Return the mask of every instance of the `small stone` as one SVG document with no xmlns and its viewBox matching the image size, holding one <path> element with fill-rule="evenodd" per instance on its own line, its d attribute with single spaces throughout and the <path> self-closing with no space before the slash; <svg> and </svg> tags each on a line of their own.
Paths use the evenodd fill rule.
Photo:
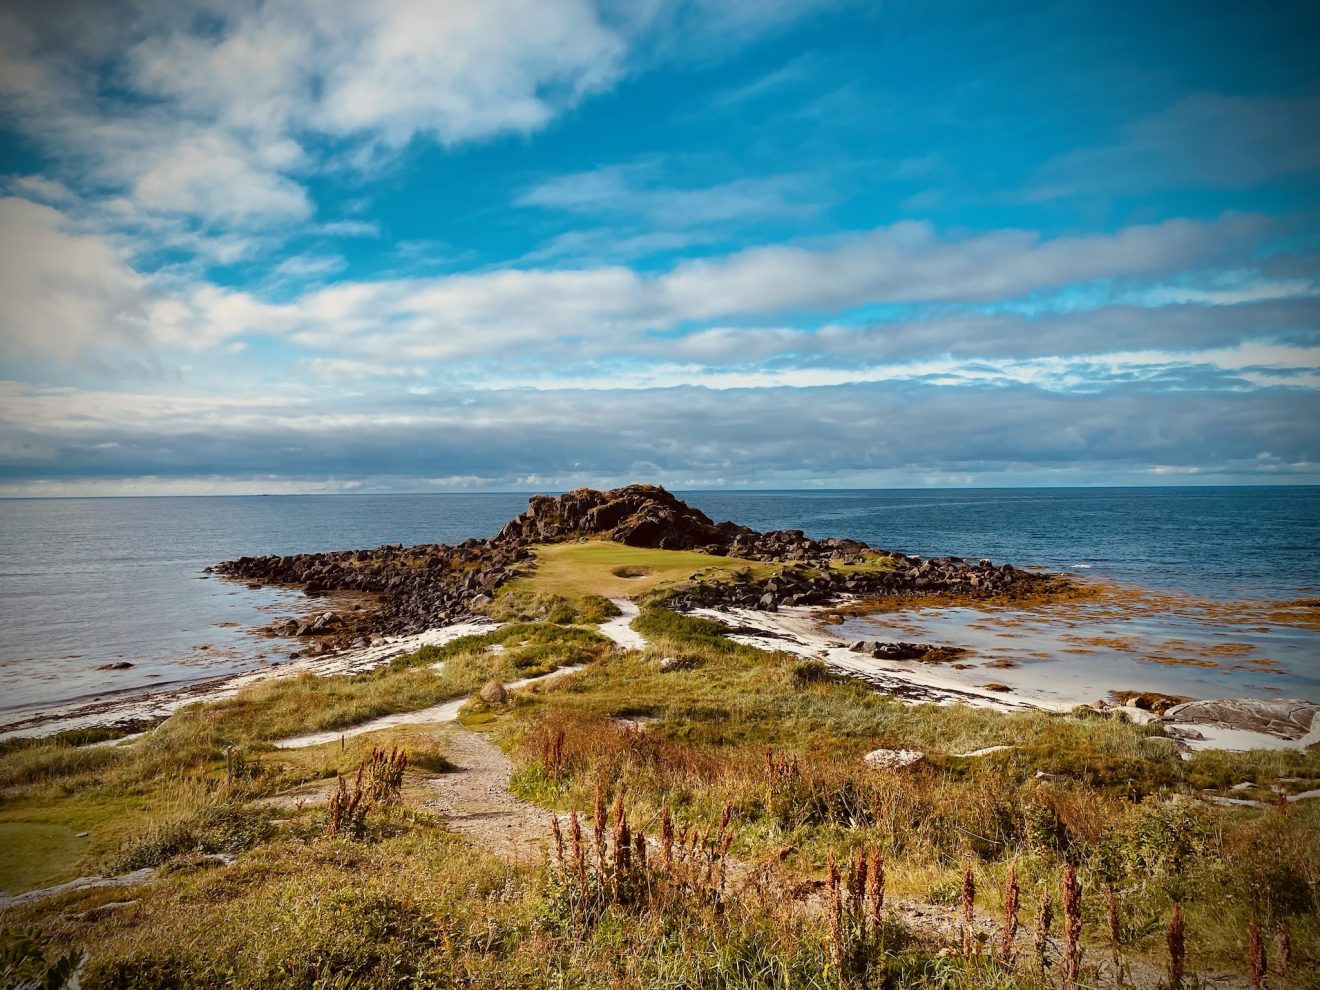
<svg viewBox="0 0 1320 990">
<path fill-rule="evenodd" d="M 482 700 L 490 704 L 503 704 L 507 701 L 508 695 L 506 690 L 502 684 L 496 680 L 492 680 L 483 686 L 480 692 L 480 696 Z"/>
<path fill-rule="evenodd" d="M 1041 770 L 1037 770 L 1032 779 L 1043 781 L 1066 781 L 1068 778 L 1065 774 L 1051 773 Z"/>
</svg>

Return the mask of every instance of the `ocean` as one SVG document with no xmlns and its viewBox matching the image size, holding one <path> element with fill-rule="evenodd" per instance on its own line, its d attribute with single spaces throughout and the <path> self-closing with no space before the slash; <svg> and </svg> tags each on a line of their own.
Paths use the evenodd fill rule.
<svg viewBox="0 0 1320 990">
<path fill-rule="evenodd" d="M 527 504 L 527 493 L 1 500 L 0 509 L 0 712 L 30 711 L 75 699 L 91 700 L 110 691 L 173 684 L 286 661 L 291 644 L 254 635 L 251 628 L 306 602 L 295 592 L 248 588 L 202 574 L 208 565 L 237 556 L 369 547 L 387 543 L 453 542 L 491 535 Z M 725 492 L 678 493 L 717 520 L 730 519 L 757 529 L 797 528 L 814 537 L 848 537 L 922 556 L 953 555 L 1032 565 L 1222 601 L 1305 598 L 1320 595 L 1320 487 L 1183 488 Z M 1314 684 L 1320 661 L 1315 635 L 1303 635 L 1278 659 L 1300 691 Z"/>
</svg>

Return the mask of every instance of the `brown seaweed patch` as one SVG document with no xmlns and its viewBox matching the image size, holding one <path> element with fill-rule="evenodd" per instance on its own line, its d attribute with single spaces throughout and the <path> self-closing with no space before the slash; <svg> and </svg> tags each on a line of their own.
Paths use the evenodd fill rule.
<svg viewBox="0 0 1320 990">
<path fill-rule="evenodd" d="M 1172 666 L 1186 666 L 1204 668 L 1215 668 L 1221 666 L 1216 661 L 1191 657 L 1177 657 L 1164 655 L 1148 654 L 1140 658 L 1143 662 L 1156 663 Z"/>
<path fill-rule="evenodd" d="M 1011 669 L 1020 666 L 1016 661 L 1006 658 L 1002 658 L 985 663 L 982 667 L 997 669 Z"/>
<path fill-rule="evenodd" d="M 1215 656 L 1224 655 L 1232 655 L 1251 652 L 1255 649 L 1254 644 L 1233 642 L 1231 643 L 1223 643 L 1203 646 L 1200 650 L 1206 654 Z"/>
</svg>

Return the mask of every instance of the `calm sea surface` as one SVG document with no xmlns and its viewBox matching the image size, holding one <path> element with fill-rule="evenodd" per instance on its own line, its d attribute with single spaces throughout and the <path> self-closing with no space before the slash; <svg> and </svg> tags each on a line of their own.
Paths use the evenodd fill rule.
<svg viewBox="0 0 1320 990">
<path fill-rule="evenodd" d="M 452 542 L 491 535 L 526 505 L 526 494 L 0 500 L 0 710 L 26 709 L 118 689 L 169 684 L 285 660 L 290 644 L 257 638 L 246 630 L 305 601 L 290 592 L 248 589 L 202 575 L 207 564 L 243 555 L 371 547 L 386 543 Z M 758 529 L 795 528 L 815 537 L 853 537 L 881 547 L 930 556 L 949 554 L 1067 570 L 1162 590 L 1189 592 L 1225 600 L 1312 597 L 1320 594 L 1320 488 L 1068 489 L 683 493 L 683 497 L 719 521 L 728 518 Z M 1285 664 L 1308 680 L 1320 658 L 1305 645 Z M 134 666 L 109 672 L 97 668 L 124 661 Z"/>
</svg>

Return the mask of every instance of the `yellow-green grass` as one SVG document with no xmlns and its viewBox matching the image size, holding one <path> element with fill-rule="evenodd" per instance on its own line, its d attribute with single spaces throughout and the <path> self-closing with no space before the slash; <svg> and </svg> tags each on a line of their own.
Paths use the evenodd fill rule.
<svg viewBox="0 0 1320 990">
<path fill-rule="evenodd" d="M 550 594 L 570 599 L 593 595 L 608 597 L 631 597 L 665 584 L 685 580 L 699 573 L 711 577 L 748 568 L 756 575 L 769 575 L 778 571 L 781 566 L 690 551 L 674 551 L 632 547 L 608 541 L 540 545 L 534 548 L 536 567 L 532 573 L 506 585 L 508 593 Z"/>
<path fill-rule="evenodd" d="M 124 794 L 99 792 L 67 794 L 54 788 L 8 797 L 0 807 L 0 890 L 12 894 L 60 883 L 81 875 L 98 874 L 107 860 L 125 841 L 173 805 L 160 790 Z"/>
<path fill-rule="evenodd" d="M 550 595 L 573 601 L 593 596 L 611 598 L 632 597 L 692 579 L 719 580 L 738 574 L 760 579 L 772 576 L 790 565 L 708 554 L 696 551 L 675 551 L 633 547 L 608 541 L 540 545 L 533 548 L 536 564 L 534 572 L 507 584 L 501 592 L 514 595 Z M 878 554 L 854 564 L 831 564 L 831 568 L 845 573 L 869 573 L 894 569 L 892 558 Z"/>
</svg>

